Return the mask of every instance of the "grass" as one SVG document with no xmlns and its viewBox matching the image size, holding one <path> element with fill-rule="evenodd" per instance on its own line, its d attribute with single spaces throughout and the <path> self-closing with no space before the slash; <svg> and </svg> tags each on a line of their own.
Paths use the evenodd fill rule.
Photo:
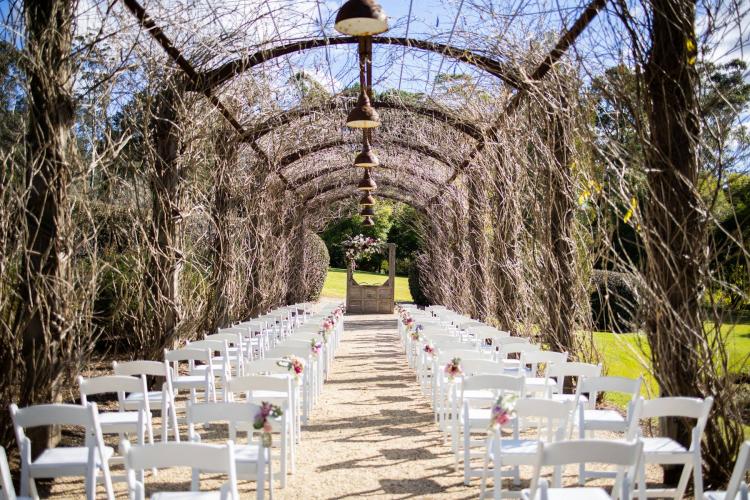
<svg viewBox="0 0 750 500">
<path fill-rule="evenodd" d="M 594 332 L 594 341 L 602 357 L 605 372 L 609 375 L 630 377 L 643 376 L 644 382 L 642 392 L 645 397 L 654 397 L 658 395 L 657 385 L 650 369 L 649 349 L 644 335 L 639 333 L 617 334 L 606 332 Z M 750 353 L 750 324 L 728 324 L 722 325 L 722 334 L 726 339 L 730 371 L 737 371 L 747 364 Z M 613 403 L 623 407 L 626 403 L 625 397 L 613 395 L 608 399 Z M 710 330 L 712 326 L 707 324 L 706 328 Z"/>
<path fill-rule="evenodd" d="M 346 281 L 347 273 L 345 269 L 329 268 L 328 274 L 325 281 L 322 293 L 322 297 L 341 298 L 345 298 L 346 294 Z M 412 298 L 408 286 L 408 281 L 406 277 L 397 276 L 395 286 L 395 300 L 401 302 L 411 302 Z M 361 284 L 381 284 L 386 281 L 387 275 L 361 271 L 355 271 L 355 280 Z"/>
</svg>

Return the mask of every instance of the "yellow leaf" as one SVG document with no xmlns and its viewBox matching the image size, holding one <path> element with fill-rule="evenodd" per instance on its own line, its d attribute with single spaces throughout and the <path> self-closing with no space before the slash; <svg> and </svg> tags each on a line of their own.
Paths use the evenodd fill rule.
<svg viewBox="0 0 750 500">
<path fill-rule="evenodd" d="M 635 210 L 637 206 L 637 199 L 633 196 L 630 201 L 630 206 L 628 210 L 625 214 L 623 218 L 623 222 L 626 223 L 631 219 L 634 214 Z"/>
<path fill-rule="evenodd" d="M 686 39 L 687 61 L 689 65 L 694 65 L 696 61 L 697 57 L 697 50 L 696 45 L 692 38 Z"/>
</svg>

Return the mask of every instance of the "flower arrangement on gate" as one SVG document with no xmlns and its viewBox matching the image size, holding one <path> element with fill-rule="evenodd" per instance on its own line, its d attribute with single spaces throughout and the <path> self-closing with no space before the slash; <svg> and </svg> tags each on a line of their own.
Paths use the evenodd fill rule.
<svg viewBox="0 0 750 500">
<path fill-rule="evenodd" d="M 380 252 L 383 248 L 385 244 L 382 240 L 376 238 L 368 237 L 361 234 L 346 239 L 341 243 L 345 251 L 345 256 L 352 270 L 354 270 L 356 261 L 363 258 L 367 258 L 376 253 Z"/>
<path fill-rule="evenodd" d="M 445 367 L 444 371 L 449 380 L 452 381 L 458 376 L 459 376 L 463 373 L 462 369 L 460 365 L 461 359 L 456 357 L 451 360 Z"/>
<path fill-rule="evenodd" d="M 279 406 L 271 404 L 267 402 L 262 402 L 259 411 L 255 416 L 253 426 L 254 429 L 261 430 L 261 445 L 267 448 L 271 447 L 272 441 L 272 426 L 269 418 L 273 419 L 281 417 L 283 415 L 283 411 Z"/>
<path fill-rule="evenodd" d="M 277 365 L 282 367 L 286 367 L 289 372 L 293 374 L 296 381 L 299 382 L 301 376 L 304 371 L 304 362 L 299 358 L 295 356 L 291 355 L 292 356 L 287 356 L 277 361 Z"/>
<path fill-rule="evenodd" d="M 323 343 L 322 342 L 318 340 L 313 338 L 312 340 L 311 338 L 311 352 L 316 358 L 320 353 L 322 349 L 323 345 Z"/>
<path fill-rule="evenodd" d="M 505 396 L 500 396 L 493 406 L 491 412 L 489 429 L 490 431 L 497 430 L 502 426 L 509 422 L 515 415 L 515 406 L 517 397 L 513 395 L 507 395 Z"/>
<path fill-rule="evenodd" d="M 410 336 L 413 342 L 414 341 L 419 341 L 421 337 L 420 331 L 419 330 L 415 330 L 410 332 Z"/>
<path fill-rule="evenodd" d="M 337 319 L 337 320 L 342 318 L 344 313 L 342 308 L 340 307 L 339 307 L 335 309 L 332 314 L 335 319 Z"/>
<path fill-rule="evenodd" d="M 423 348 L 423 350 L 427 355 L 432 356 L 436 353 L 436 349 L 431 343 L 427 343 Z"/>
</svg>

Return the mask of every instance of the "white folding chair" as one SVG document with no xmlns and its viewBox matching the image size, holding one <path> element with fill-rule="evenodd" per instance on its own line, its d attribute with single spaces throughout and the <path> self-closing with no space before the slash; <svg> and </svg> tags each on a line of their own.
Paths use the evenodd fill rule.
<svg viewBox="0 0 750 500">
<path fill-rule="evenodd" d="M 516 418 L 512 421 L 513 431 L 512 437 L 504 437 L 500 429 L 494 430 L 486 440 L 486 449 L 481 477 L 481 498 L 485 497 L 487 475 L 490 463 L 493 465 L 493 475 L 494 481 L 493 490 L 494 498 L 501 499 L 503 491 L 502 487 L 503 467 L 512 466 L 513 485 L 520 485 L 520 465 L 536 465 L 539 444 L 543 442 L 549 443 L 564 440 L 568 429 L 569 420 L 575 405 L 574 401 L 561 402 L 544 399 L 527 398 L 517 400 L 515 406 Z M 533 423 L 537 435 L 521 437 L 521 427 Z M 488 424 L 490 416 L 489 414 L 485 423 L 485 429 Z"/>
<path fill-rule="evenodd" d="M 598 440 L 584 440 L 561 441 L 552 443 L 539 443 L 536 464 L 529 489 L 523 491 L 523 499 L 530 500 L 630 500 L 633 480 L 638 473 L 643 446 L 639 439 L 631 442 Z M 615 480 L 610 495 L 601 487 L 562 488 L 562 466 L 578 463 L 594 463 L 616 467 L 614 474 Z M 552 487 L 548 487 L 547 481 L 541 478 L 541 471 L 546 467 L 554 467 Z M 646 500 L 641 489 L 638 494 L 640 500 Z"/>
<path fill-rule="evenodd" d="M 260 411 L 260 405 L 246 402 L 221 402 L 213 403 L 190 404 L 188 408 L 187 419 L 191 441 L 199 442 L 201 437 L 196 430 L 196 425 L 214 425 L 220 422 L 224 422 L 228 424 L 229 438 L 234 444 L 234 450 L 237 478 L 244 480 L 257 480 L 256 499 L 263 499 L 266 485 L 266 464 L 268 465 L 267 478 L 270 496 L 273 497 L 273 477 L 271 448 L 264 448 L 260 440 L 253 442 L 253 424 L 255 416 Z M 210 466 L 193 467 L 193 489 L 198 491 L 200 484 L 200 472 L 218 472 Z M 247 433 L 247 443 L 239 444 L 237 436 L 238 431 Z M 276 422 L 277 427 L 283 428 L 286 414 L 281 416 L 281 422 Z"/>
<path fill-rule="evenodd" d="M 189 392 L 189 402 L 196 403 L 198 391 L 202 391 L 205 401 L 216 401 L 216 393 L 212 354 L 209 349 L 189 348 L 183 348 L 170 351 L 165 349 L 164 354 L 165 361 L 171 366 L 171 376 L 172 384 L 176 395 L 181 389 Z M 180 363 L 187 363 L 188 374 L 180 374 Z M 200 366 L 207 366 L 201 373 L 193 373 Z"/>
<path fill-rule="evenodd" d="M 643 443 L 643 467 L 648 464 L 669 465 L 683 465 L 683 470 L 676 489 L 646 489 L 647 496 L 683 498 L 691 471 L 693 475 L 695 497 L 699 499 L 703 498 L 703 486 L 701 444 L 703 434 L 713 403 L 713 398 L 662 397 L 649 400 L 639 398 L 636 405 L 635 416 L 630 424 L 629 437 L 640 437 Z M 693 419 L 697 421 L 691 432 L 691 442 L 688 448 L 668 437 L 641 437 L 639 420 L 655 419 L 670 418 Z M 638 480 L 645 486 L 645 471 L 642 471 Z"/>
<path fill-rule="evenodd" d="M 527 341 L 525 342 L 516 341 L 508 343 L 501 343 L 495 353 L 495 358 L 505 364 L 507 370 L 512 371 L 516 371 L 520 370 L 521 362 L 520 358 L 523 353 L 540 350 L 539 346 L 531 343 Z M 505 338 L 499 338 L 500 341 L 506 341 L 509 339 L 518 339 L 523 337 L 507 337 Z M 508 358 L 512 355 L 518 356 L 515 358 Z"/>
<path fill-rule="evenodd" d="M 35 482 L 36 478 L 51 478 L 75 476 L 85 476 L 86 500 L 93 500 L 96 496 L 96 484 L 100 478 L 98 472 L 101 471 L 107 499 L 114 500 L 114 496 L 108 460 L 113 456 L 113 449 L 104 445 L 102 434 L 98 419 L 96 404 L 91 403 L 87 405 L 53 404 L 32 406 L 20 409 L 14 404 L 9 405 L 21 458 L 21 495 L 39 498 Z M 32 444 L 24 431 L 31 427 L 61 425 L 84 427 L 86 437 L 84 446 L 47 448 L 33 460 L 31 455 Z"/>
<path fill-rule="evenodd" d="M 125 434 L 132 434 L 137 436 L 138 444 L 144 444 L 144 436 L 148 438 L 148 443 L 153 443 L 153 432 L 150 422 L 150 407 L 148 398 L 141 398 L 139 409 L 132 411 L 126 411 L 122 404 L 118 404 L 118 411 L 110 412 L 100 412 L 98 418 L 103 434 L 118 434 L 120 441 L 125 438 Z M 147 394 L 146 378 L 144 374 L 139 377 L 120 375 L 113 375 L 89 378 L 77 377 L 82 405 L 88 404 L 88 396 L 102 394 L 114 393 L 118 395 L 118 401 L 126 401 L 128 394 Z"/>
<path fill-rule="evenodd" d="M 294 407 L 296 401 L 291 377 L 285 376 L 275 376 L 246 376 L 232 379 L 228 382 L 227 389 L 231 401 L 239 401 L 238 395 L 244 395 L 244 401 L 259 404 L 266 402 L 280 406 L 284 412 L 284 417 L 281 422 L 284 426 L 279 428 L 279 422 L 271 422 L 275 432 L 279 432 L 281 439 L 280 447 L 281 453 L 281 488 L 285 487 L 287 473 L 294 473 L 295 463 L 296 426 L 298 419 L 298 409 Z"/>
<path fill-rule="evenodd" d="M 206 335 L 203 340 L 212 341 L 223 341 L 227 343 L 228 366 L 231 376 L 240 376 L 244 374 L 244 362 L 247 358 L 245 351 L 245 345 L 241 332 L 222 330 L 215 334 Z M 219 358 L 215 358 L 215 363 Z"/>
<path fill-rule="evenodd" d="M 232 361 L 229 354 L 229 344 L 224 340 L 204 340 L 187 342 L 185 349 L 190 349 L 207 350 L 212 354 L 211 362 L 199 364 L 194 361 L 190 364 L 189 371 L 189 375 L 196 376 L 212 374 L 212 386 L 215 392 L 219 386 L 222 388 L 222 400 L 226 400 L 226 394 L 223 389 L 226 385 L 226 381 L 231 377 L 231 365 Z"/>
<path fill-rule="evenodd" d="M 567 352 L 560 352 L 536 350 L 532 351 L 525 351 L 520 354 L 519 373 L 526 377 L 526 392 L 530 395 L 538 394 L 542 397 L 548 394 L 556 384 L 547 377 L 547 373 L 550 367 L 555 364 L 562 364 L 566 362 L 568 354 Z M 539 372 L 540 366 L 544 366 L 541 376 Z"/>
<path fill-rule="evenodd" d="M 750 471 L 750 441 L 745 441 L 741 447 L 731 476 L 729 482 L 725 491 L 712 491 L 704 492 L 703 500 L 748 500 L 748 485 L 743 480 L 747 472 Z"/>
<path fill-rule="evenodd" d="M 132 445 L 126 439 L 119 447 L 124 458 L 128 479 L 129 498 L 136 500 L 145 500 L 145 483 L 136 478 L 143 477 L 144 470 L 178 467 L 210 471 L 227 475 L 227 480 L 217 492 L 198 491 L 194 483 L 190 491 L 173 491 L 152 493 L 150 499 L 155 500 L 226 499 L 239 500 L 234 450 L 234 446 L 231 441 L 223 445 L 217 445 L 187 442 L 166 442 L 147 445 Z"/>
<path fill-rule="evenodd" d="M 4 496 L 5 500 L 25 500 L 30 497 L 20 497 L 16 496 L 15 489 L 12 480 L 5 450 L 1 445 L 0 448 L 0 497 Z"/>
<path fill-rule="evenodd" d="M 579 362 L 565 362 L 563 363 L 556 363 L 549 366 L 545 375 L 546 379 L 545 386 L 549 388 L 548 397 L 554 400 L 565 401 L 569 400 L 587 403 L 588 401 L 586 395 L 578 393 L 578 391 L 571 393 L 565 393 L 565 389 L 568 385 L 572 387 L 572 382 L 566 385 L 566 379 L 576 379 L 576 389 L 581 381 L 587 378 L 601 377 L 602 365 Z"/>
<path fill-rule="evenodd" d="M 160 409 L 162 422 L 162 441 L 167 441 L 170 423 L 173 429 L 175 440 L 179 442 L 180 438 L 175 405 L 175 395 L 171 377 L 171 371 L 165 361 L 136 360 L 127 362 L 113 362 L 113 370 L 115 375 L 156 377 L 163 380 L 161 390 L 147 391 L 146 396 L 151 410 Z M 120 407 L 127 411 L 136 411 L 143 406 L 144 393 L 131 393 L 123 395 L 117 394 Z M 152 415 L 149 411 L 147 425 L 152 428 Z"/>
<path fill-rule="evenodd" d="M 472 453 L 472 448 L 476 448 L 485 444 L 488 429 L 490 422 L 492 407 L 499 396 L 513 396 L 519 399 L 525 397 L 525 378 L 517 375 L 485 374 L 465 377 L 461 383 L 461 390 L 456 402 L 457 409 L 452 427 L 452 441 L 456 464 L 457 466 L 462 448 L 463 455 L 464 484 L 468 485 L 471 477 L 480 477 L 482 470 L 472 468 L 470 459 L 483 456 L 479 453 Z M 472 433 L 481 433 L 481 439 L 472 438 Z"/>
</svg>

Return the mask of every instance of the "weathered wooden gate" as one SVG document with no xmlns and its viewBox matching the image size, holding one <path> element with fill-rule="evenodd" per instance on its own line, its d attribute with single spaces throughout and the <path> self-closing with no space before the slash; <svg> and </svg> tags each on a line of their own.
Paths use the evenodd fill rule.
<svg viewBox="0 0 750 500">
<path fill-rule="evenodd" d="M 388 248 L 389 278 L 381 285 L 360 285 L 354 278 L 352 269 L 349 267 L 347 273 L 347 286 L 346 303 L 347 313 L 358 314 L 367 314 L 392 313 L 394 309 L 395 289 L 395 266 L 396 260 L 395 253 L 396 245 L 389 242 Z"/>
</svg>

